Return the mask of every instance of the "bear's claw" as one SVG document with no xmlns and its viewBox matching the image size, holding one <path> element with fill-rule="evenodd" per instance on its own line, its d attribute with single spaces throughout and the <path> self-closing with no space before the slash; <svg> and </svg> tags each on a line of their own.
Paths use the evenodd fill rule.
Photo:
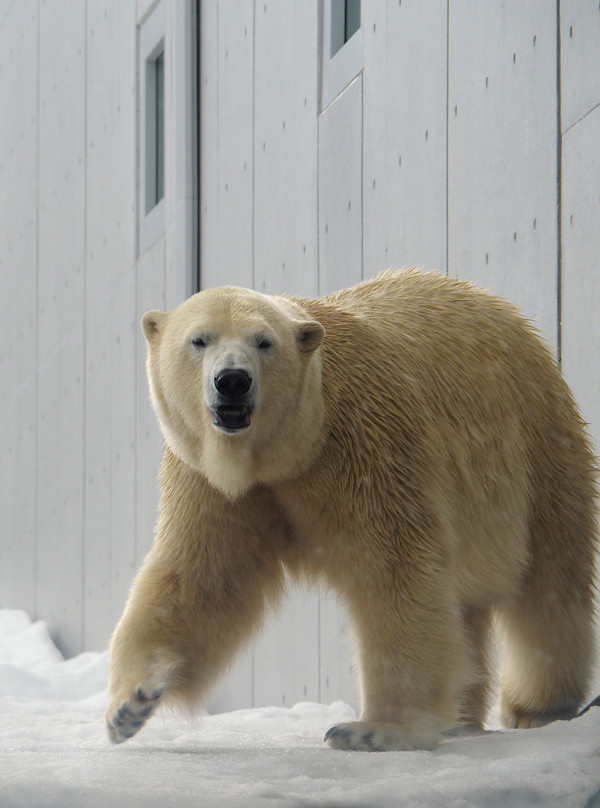
<svg viewBox="0 0 600 808">
<path fill-rule="evenodd" d="M 139 686 L 136 691 L 134 699 L 122 703 L 111 717 L 106 718 L 107 731 L 111 742 L 116 744 L 121 743 L 135 735 L 157 708 L 162 690 L 147 693 Z"/>
<path fill-rule="evenodd" d="M 334 726 L 329 729 L 325 735 L 324 740 L 333 748 L 341 750 L 372 751 L 377 751 L 377 747 L 372 744 L 376 733 L 373 729 L 362 733 L 353 728 L 352 725 L 343 725 L 341 726 Z"/>
<path fill-rule="evenodd" d="M 324 741 L 337 750 L 374 752 L 379 751 L 405 751 L 430 749 L 435 746 L 434 736 L 430 739 L 426 737 L 427 733 L 414 734 L 398 723 L 391 723 L 363 722 L 359 721 L 331 727 L 325 735 Z"/>
</svg>

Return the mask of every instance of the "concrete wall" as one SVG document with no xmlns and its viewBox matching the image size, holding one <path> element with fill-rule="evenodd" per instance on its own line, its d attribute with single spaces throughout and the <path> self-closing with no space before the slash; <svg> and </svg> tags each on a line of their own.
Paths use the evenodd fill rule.
<svg viewBox="0 0 600 808">
<path fill-rule="evenodd" d="M 560 276 L 561 299 L 560 322 L 562 367 L 595 438 L 596 448 L 600 453 L 600 147 L 600 8 L 597 3 L 574 0 L 562 0 L 560 33 L 561 41 L 561 178 L 560 189 L 561 249 Z"/>
<path fill-rule="evenodd" d="M 266 291 L 311 295 L 350 285 L 389 266 L 419 264 L 474 281 L 514 301 L 536 322 L 561 361 L 595 435 L 600 439 L 598 235 L 600 190 L 598 136 L 600 13 L 596 2 L 475 2 L 471 0 L 363 0 L 357 74 L 332 97 L 323 74 L 331 68 L 324 38 L 331 4 L 314 0 L 287 2 L 242 0 L 236 3 L 203 3 L 201 21 L 201 279 L 204 287 L 232 282 Z M 294 592 L 285 608 L 218 691 L 216 701 L 223 704 L 291 703 L 303 698 L 356 698 L 341 611 L 327 596 Z"/>
<path fill-rule="evenodd" d="M 5 515 L 0 533 L 0 605 L 24 609 L 47 620 L 60 647 L 67 655 L 85 648 L 103 649 L 120 612 L 133 574 L 150 545 L 157 506 L 156 476 L 162 449 L 145 382 L 145 346 L 138 324 L 145 309 L 173 306 L 192 292 L 196 280 L 190 266 L 167 272 L 179 252 L 173 147 L 167 152 L 169 189 L 165 230 L 143 254 L 139 250 L 138 183 L 139 179 L 137 26 L 148 10 L 133 0 L 20 0 L 0 3 L 0 305 L 6 334 L 0 349 L 0 398 L 6 437 L 0 465 L 0 511 Z M 168 99 L 172 106 L 175 66 L 167 66 Z M 173 36 L 177 15 L 167 9 L 167 38 Z M 169 109 L 168 139 L 174 145 L 173 110 Z"/>
<path fill-rule="evenodd" d="M 537 322 L 559 357 L 598 444 L 600 437 L 599 357 L 600 241 L 600 12 L 596 0 L 488 0 L 363 0 L 361 31 L 332 60 L 328 51 L 329 0 L 203 0 L 200 4 L 199 115 L 189 116 L 191 69 L 181 58 L 195 3 L 163 0 L 167 42 L 167 187 L 164 232 L 140 252 L 139 31 L 157 6 L 150 0 L 0 0 L 0 305 L 6 329 L 0 348 L 0 398 L 7 438 L 0 459 L 0 606 L 19 607 L 47 620 L 64 652 L 103 648 L 122 607 L 131 578 L 150 544 L 157 507 L 156 479 L 162 443 L 148 400 L 139 319 L 147 308 L 173 307 L 194 289 L 195 179 L 200 176 L 199 243 L 202 286 L 235 283 L 265 291 L 313 295 L 351 284 L 388 266 L 420 264 L 477 282 L 514 300 Z M 328 594 L 293 591 L 288 603 L 214 693 L 212 708 L 357 697 L 342 611 Z M 199 173 L 189 144 L 197 124 L 201 149 Z"/>
</svg>

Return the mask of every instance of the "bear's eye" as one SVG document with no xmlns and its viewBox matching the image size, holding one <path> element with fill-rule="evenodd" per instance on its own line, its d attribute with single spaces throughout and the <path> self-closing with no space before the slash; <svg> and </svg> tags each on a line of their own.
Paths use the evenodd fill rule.
<svg viewBox="0 0 600 808">
<path fill-rule="evenodd" d="M 207 343 L 205 338 L 201 336 L 197 336 L 192 340 L 192 344 L 197 348 L 205 348 Z"/>
<path fill-rule="evenodd" d="M 257 346 L 259 350 L 264 351 L 265 351 L 271 348 L 272 344 L 271 340 L 266 337 L 262 337 L 259 341 Z"/>
</svg>

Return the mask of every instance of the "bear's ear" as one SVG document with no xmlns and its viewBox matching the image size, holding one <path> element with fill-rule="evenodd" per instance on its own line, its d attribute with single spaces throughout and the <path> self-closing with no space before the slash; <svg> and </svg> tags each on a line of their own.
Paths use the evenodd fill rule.
<svg viewBox="0 0 600 808">
<path fill-rule="evenodd" d="M 325 329 L 318 321 L 304 321 L 297 324 L 297 343 L 300 351 L 304 353 L 310 353 L 316 350 L 321 344 L 325 336 Z"/>
<path fill-rule="evenodd" d="M 156 310 L 152 310 L 145 313 L 142 319 L 142 329 L 148 343 L 151 344 L 155 342 L 160 335 L 163 326 L 167 316 L 166 312 Z"/>
</svg>

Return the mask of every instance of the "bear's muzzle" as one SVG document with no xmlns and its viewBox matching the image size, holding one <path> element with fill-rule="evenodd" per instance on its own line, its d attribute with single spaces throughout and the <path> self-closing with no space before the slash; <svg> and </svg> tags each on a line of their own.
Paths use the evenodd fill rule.
<svg viewBox="0 0 600 808">
<path fill-rule="evenodd" d="M 214 378 L 214 386 L 218 394 L 218 402 L 213 411 L 213 424 L 219 429 L 226 432 L 236 432 L 250 427 L 250 416 L 253 410 L 253 402 L 249 396 L 253 380 L 249 373 L 241 368 L 227 368 L 219 371 Z"/>
</svg>

